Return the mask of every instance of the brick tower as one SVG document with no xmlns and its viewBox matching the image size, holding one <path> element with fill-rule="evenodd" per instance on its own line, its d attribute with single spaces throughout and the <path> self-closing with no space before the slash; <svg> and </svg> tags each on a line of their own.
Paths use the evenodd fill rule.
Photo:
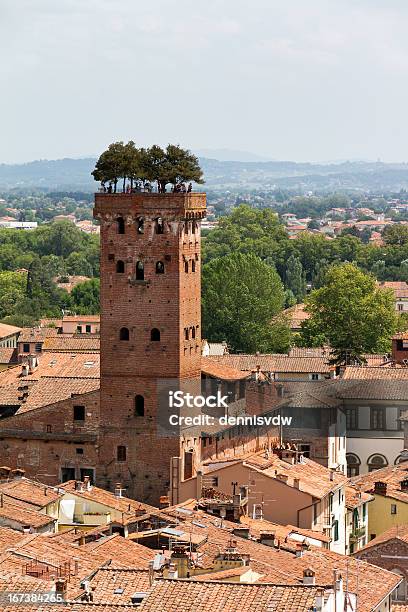
<svg viewBox="0 0 408 612">
<path fill-rule="evenodd" d="M 180 455 L 180 436 L 164 436 L 157 431 L 159 385 L 162 379 L 180 380 L 199 379 L 201 370 L 201 283 L 200 222 L 206 211 L 206 195 L 201 193 L 159 193 L 111 194 L 100 193 L 95 196 L 94 217 L 100 220 L 101 230 L 101 413 L 97 483 L 112 490 L 119 481 L 126 489 L 126 495 L 151 503 L 157 503 L 160 495 L 166 494 L 169 487 L 171 457 Z"/>
</svg>

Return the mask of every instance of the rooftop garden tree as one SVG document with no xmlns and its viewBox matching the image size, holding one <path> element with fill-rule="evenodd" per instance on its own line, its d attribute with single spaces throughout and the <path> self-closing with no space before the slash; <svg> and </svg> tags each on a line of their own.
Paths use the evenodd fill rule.
<svg viewBox="0 0 408 612">
<path fill-rule="evenodd" d="M 108 149 L 101 154 L 92 173 L 95 180 L 99 181 L 104 185 L 109 182 L 116 194 L 119 180 L 122 179 L 122 191 L 126 190 L 126 181 L 130 181 L 130 187 L 132 188 L 136 181 L 156 183 L 160 192 L 164 192 L 167 184 L 177 185 L 186 182 L 203 183 L 203 177 L 198 158 L 189 151 L 177 145 L 169 144 L 165 150 L 157 145 L 147 148 L 136 148 L 134 141 L 129 141 L 126 145 L 122 141 L 110 144 Z"/>
</svg>

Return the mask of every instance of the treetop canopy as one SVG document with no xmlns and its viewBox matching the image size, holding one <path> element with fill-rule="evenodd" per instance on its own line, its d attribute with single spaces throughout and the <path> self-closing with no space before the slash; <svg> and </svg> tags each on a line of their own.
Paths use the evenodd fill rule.
<svg viewBox="0 0 408 612">
<path fill-rule="evenodd" d="M 188 150 L 182 148 L 178 145 L 168 145 L 165 150 L 156 144 L 148 148 L 137 148 L 134 142 L 130 141 L 126 144 L 121 141 L 111 144 L 100 156 L 92 173 L 95 180 L 104 184 L 109 183 L 116 193 L 118 180 L 123 179 L 123 191 L 125 191 L 127 180 L 132 189 L 135 183 L 157 183 L 159 192 L 164 192 L 168 183 L 176 186 L 184 182 L 204 183 L 203 177 L 198 158 Z"/>
</svg>

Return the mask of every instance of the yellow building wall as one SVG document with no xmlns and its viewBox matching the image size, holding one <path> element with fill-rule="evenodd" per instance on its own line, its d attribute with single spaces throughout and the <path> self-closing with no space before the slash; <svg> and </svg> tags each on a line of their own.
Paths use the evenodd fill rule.
<svg viewBox="0 0 408 612">
<path fill-rule="evenodd" d="M 386 496 L 378 495 L 374 495 L 374 500 L 368 504 L 368 540 L 370 540 L 372 534 L 379 535 L 387 530 L 391 527 L 399 524 L 408 523 L 408 504 Z M 396 514 L 391 514 L 391 504 L 395 504 L 397 509 Z"/>
</svg>

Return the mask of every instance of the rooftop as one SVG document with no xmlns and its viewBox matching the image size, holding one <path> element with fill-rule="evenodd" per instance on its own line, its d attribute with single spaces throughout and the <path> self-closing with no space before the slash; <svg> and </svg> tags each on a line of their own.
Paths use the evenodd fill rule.
<svg viewBox="0 0 408 612">
<path fill-rule="evenodd" d="M 358 476 L 352 478 L 351 481 L 356 488 L 367 493 L 374 493 L 376 482 L 384 483 L 385 486 L 381 493 L 376 493 L 408 504 L 408 490 L 402 490 L 401 486 L 401 482 L 408 479 L 408 462 L 405 461 L 393 466 L 389 466 Z"/>
</svg>

